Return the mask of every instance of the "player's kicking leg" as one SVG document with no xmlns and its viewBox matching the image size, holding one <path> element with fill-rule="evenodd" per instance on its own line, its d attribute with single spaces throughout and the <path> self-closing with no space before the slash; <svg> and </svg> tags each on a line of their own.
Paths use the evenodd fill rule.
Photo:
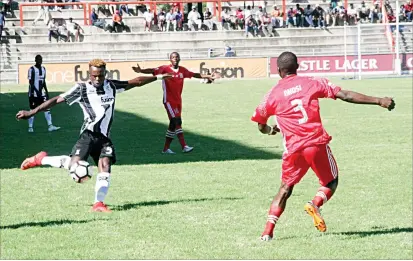
<svg viewBox="0 0 413 261">
<path fill-rule="evenodd" d="M 312 147 L 304 150 L 303 154 L 304 153 L 312 163 L 311 162 L 311 167 L 318 177 L 321 185 L 312 201 L 305 204 L 304 208 L 307 213 L 312 217 L 314 225 L 320 232 L 324 232 L 328 229 L 323 218 L 320 213 L 320 209 L 333 195 L 338 185 L 338 168 L 336 162 L 332 153 L 328 145 L 320 145 L 322 146 Z"/>
<path fill-rule="evenodd" d="M 35 155 L 27 158 L 22 162 L 21 167 L 22 170 L 27 170 L 27 169 L 39 166 L 46 165 L 58 168 L 64 168 L 68 170 L 71 161 L 71 157 L 66 155 L 58 156 L 48 156 L 46 152 L 45 151 L 41 151 Z"/>
</svg>

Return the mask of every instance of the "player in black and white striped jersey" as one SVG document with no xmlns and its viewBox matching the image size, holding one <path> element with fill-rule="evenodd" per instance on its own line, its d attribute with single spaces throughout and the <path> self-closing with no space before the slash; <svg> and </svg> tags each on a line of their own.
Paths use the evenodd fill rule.
<svg viewBox="0 0 413 261">
<path fill-rule="evenodd" d="M 36 55 L 35 60 L 35 65 L 30 67 L 28 71 L 29 88 L 28 93 L 29 101 L 29 105 L 30 109 L 33 109 L 49 99 L 49 95 L 48 90 L 46 84 L 46 70 L 44 66 L 42 66 L 42 55 Z M 49 109 L 44 112 L 44 113 L 48 126 L 48 131 L 55 131 L 61 128 L 57 127 L 52 124 L 52 117 Z M 28 132 L 34 132 L 33 126 L 34 120 L 34 116 L 28 120 L 29 124 Z"/>
<path fill-rule="evenodd" d="M 17 119 L 28 119 L 37 113 L 48 109 L 60 103 L 65 102 L 70 105 L 78 103 L 82 109 L 84 114 L 84 122 L 80 132 L 80 136 L 73 148 L 70 156 L 47 156 L 47 153 L 43 151 L 32 157 L 26 159 L 21 166 L 22 170 L 42 165 L 48 165 L 60 168 L 70 169 L 70 166 L 80 160 L 87 160 L 89 154 L 93 159 L 100 170 L 96 180 L 95 193 L 95 201 L 92 210 L 98 212 L 111 212 L 103 202 L 108 190 L 110 179 L 111 165 L 116 162 L 115 148 L 109 136 L 110 131 L 113 120 L 116 94 L 130 89 L 134 87 L 142 86 L 158 79 L 161 80 L 172 76 L 168 74 L 146 77 L 138 77 L 128 81 L 105 80 L 106 68 L 106 63 L 102 60 L 96 59 L 89 62 L 89 67 L 90 81 L 83 83 L 78 83 L 68 91 L 45 102 L 31 111 L 19 111 L 16 116 Z"/>
</svg>

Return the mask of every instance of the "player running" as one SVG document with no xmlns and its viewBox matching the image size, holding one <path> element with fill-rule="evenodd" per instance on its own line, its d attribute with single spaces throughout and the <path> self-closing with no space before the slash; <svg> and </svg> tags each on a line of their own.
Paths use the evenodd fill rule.
<svg viewBox="0 0 413 261">
<path fill-rule="evenodd" d="M 91 211 L 100 212 L 111 212 L 103 202 L 108 190 L 110 182 L 111 169 L 111 165 L 116 163 L 115 148 L 109 136 L 114 114 L 115 101 L 117 93 L 145 85 L 159 79 L 165 79 L 171 76 L 167 74 L 147 77 L 138 77 L 128 81 L 123 81 L 109 80 L 105 79 L 106 69 L 106 64 L 103 60 L 95 59 L 89 62 L 89 67 L 90 81 L 82 83 L 78 83 L 72 88 L 66 92 L 47 101 L 30 111 L 19 111 L 16 116 L 17 119 L 28 119 L 40 111 L 44 111 L 60 103 L 65 102 L 70 105 L 78 102 L 84 113 L 84 122 L 80 132 L 80 136 L 73 148 L 70 156 L 47 156 L 47 153 L 43 151 L 30 158 L 25 159 L 21 165 L 21 169 L 24 170 L 42 165 L 48 165 L 53 167 L 62 168 L 69 170 L 71 165 L 81 160 L 87 161 L 89 155 L 92 157 L 98 167 L 99 173 L 96 178 L 95 193 L 95 202 Z"/>
<path fill-rule="evenodd" d="M 135 72 L 140 73 L 157 75 L 165 73 L 169 73 L 173 75 L 172 78 L 169 78 L 162 81 L 163 93 L 163 103 L 168 115 L 169 121 L 169 125 L 166 134 L 166 139 L 162 153 L 171 154 L 176 154 L 170 149 L 170 145 L 176 133 L 184 153 L 192 152 L 193 148 L 187 145 L 184 138 L 182 127 L 182 120 L 181 116 L 182 112 L 182 100 L 181 96 L 185 78 L 192 78 L 207 79 L 212 82 L 217 78 L 219 78 L 219 74 L 205 75 L 198 73 L 194 73 L 179 65 L 180 59 L 180 53 L 174 52 L 170 54 L 170 65 L 166 65 L 155 68 L 141 69 L 139 65 L 133 68 Z"/>
<path fill-rule="evenodd" d="M 41 104 L 49 99 L 49 95 L 48 90 L 46 84 L 46 70 L 44 66 L 42 66 L 42 55 L 35 55 L 35 65 L 30 67 L 28 71 L 29 88 L 28 92 L 29 102 L 29 108 L 34 109 Z M 55 131 L 60 129 L 60 127 L 57 127 L 52 124 L 52 117 L 49 109 L 44 111 L 44 113 L 48 126 L 48 131 Z M 28 119 L 29 125 L 28 132 L 33 133 L 34 131 L 33 125 L 34 121 L 34 116 Z"/>
<path fill-rule="evenodd" d="M 304 206 L 305 211 L 312 217 L 315 227 L 322 232 L 326 231 L 326 225 L 318 209 L 331 198 L 338 186 L 338 167 L 328 144 L 332 138 L 325 130 L 321 122 L 318 99 L 323 98 L 340 99 L 350 103 L 378 105 L 392 111 L 395 107 L 394 99 L 388 97 L 380 98 L 373 97 L 350 91 L 344 90 L 325 79 L 319 79 L 297 76 L 298 63 L 296 55 L 290 52 L 284 52 L 279 56 L 277 63 L 279 74 L 282 79 L 267 93 L 262 102 L 257 108 L 251 120 L 258 123 L 258 129 L 264 134 L 274 135 L 280 131 L 283 136 L 285 150 L 283 154 L 281 185 L 271 204 L 264 232 L 261 236 L 261 240 L 268 241 L 272 239 L 274 227 L 285 208 L 287 200 L 292 193 L 295 184 L 299 183 L 310 167 L 318 177 L 321 186 L 313 199 Z M 267 125 L 267 121 L 272 114 L 276 117 L 277 125 L 271 127 Z"/>
</svg>

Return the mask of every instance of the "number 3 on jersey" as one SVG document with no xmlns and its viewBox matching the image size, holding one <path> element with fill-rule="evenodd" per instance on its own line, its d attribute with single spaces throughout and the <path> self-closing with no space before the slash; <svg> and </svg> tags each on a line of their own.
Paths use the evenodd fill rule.
<svg viewBox="0 0 413 261">
<path fill-rule="evenodd" d="M 304 118 L 299 119 L 298 122 L 300 124 L 306 123 L 308 120 L 308 116 L 303 106 L 302 100 L 300 99 L 296 99 L 291 101 L 291 105 L 295 106 L 294 109 L 295 112 L 300 111 L 302 113 L 303 117 Z"/>
</svg>

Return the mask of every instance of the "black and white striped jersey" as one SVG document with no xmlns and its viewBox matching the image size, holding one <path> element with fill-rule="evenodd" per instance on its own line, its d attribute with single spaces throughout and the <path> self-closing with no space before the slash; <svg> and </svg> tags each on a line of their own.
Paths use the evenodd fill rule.
<svg viewBox="0 0 413 261">
<path fill-rule="evenodd" d="M 29 88 L 28 93 L 29 97 L 43 97 L 47 95 L 46 80 L 46 70 L 44 66 L 41 66 L 41 68 L 39 68 L 35 66 L 31 66 L 28 71 Z"/>
<path fill-rule="evenodd" d="M 103 86 L 99 88 L 94 87 L 91 82 L 77 83 L 73 88 L 62 94 L 60 96 L 64 98 L 67 104 L 71 105 L 78 102 L 83 111 L 84 117 L 84 122 L 81 129 L 81 133 L 86 130 L 103 134 L 104 136 L 108 137 L 114 116 L 115 103 L 116 93 L 123 92 L 128 84 L 128 81 L 105 80 Z"/>
</svg>

